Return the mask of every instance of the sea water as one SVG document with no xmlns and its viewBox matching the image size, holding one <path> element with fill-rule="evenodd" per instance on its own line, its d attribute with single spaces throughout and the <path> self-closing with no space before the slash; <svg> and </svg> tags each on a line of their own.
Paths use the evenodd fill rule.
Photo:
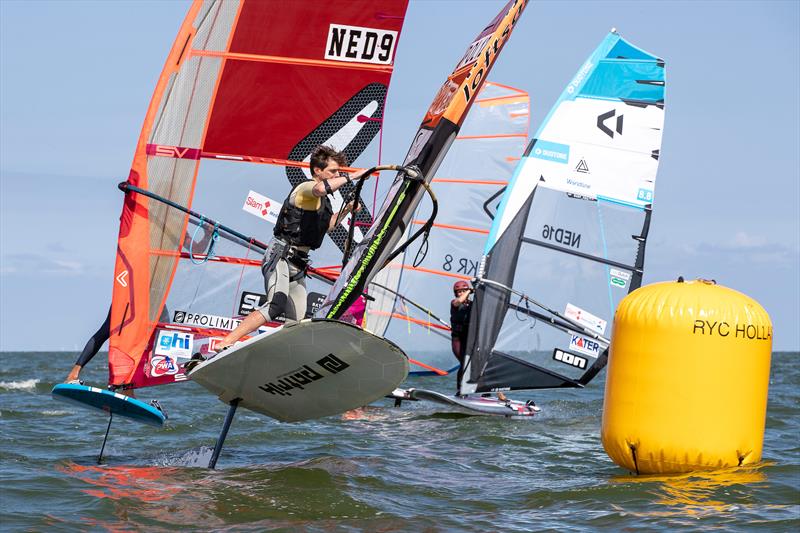
<svg viewBox="0 0 800 533">
<path fill-rule="evenodd" d="M 515 399 L 534 399 L 543 411 L 531 420 L 448 414 L 445 408 L 422 402 L 406 402 L 398 409 L 387 399 L 346 415 L 299 423 L 282 423 L 240 408 L 215 471 L 204 468 L 228 407 L 192 382 L 137 391 L 141 400 L 158 399 L 170 417 L 163 430 L 115 418 L 101 466 L 96 463 L 107 422 L 106 415 L 52 400 L 49 390 L 64 378 L 75 360 L 75 353 L 4 353 L 0 354 L 0 527 L 3 531 L 116 530 L 167 531 L 173 529 L 255 531 L 274 529 L 318 531 L 442 531 L 639 530 L 800 531 L 800 353 L 775 353 L 773 357 L 763 458 L 758 466 L 672 476 L 634 476 L 613 464 L 603 451 L 599 436 L 605 372 L 585 389 L 511 394 Z M 406 385 L 450 392 L 455 387 L 453 377 L 411 377 Z M 102 353 L 81 376 L 90 384 L 104 385 L 107 376 Z M 676 403 L 675 410 L 694 408 Z"/>
</svg>

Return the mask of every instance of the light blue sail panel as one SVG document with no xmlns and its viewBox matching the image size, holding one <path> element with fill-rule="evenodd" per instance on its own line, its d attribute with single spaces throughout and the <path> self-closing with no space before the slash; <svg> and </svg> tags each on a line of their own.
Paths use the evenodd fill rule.
<svg viewBox="0 0 800 533">
<path fill-rule="evenodd" d="M 655 173 L 660 150 L 665 90 L 665 68 L 661 59 L 629 43 L 613 32 L 608 34 L 569 82 L 539 128 L 528 150 L 516 169 L 502 198 L 484 249 L 484 255 L 490 252 L 497 240 L 538 184 L 542 173 L 549 184 L 567 192 L 641 208 L 653 202 Z M 585 146 L 596 146 L 602 149 L 631 151 L 634 155 L 629 162 L 618 159 L 627 170 L 607 165 L 607 171 L 612 177 L 595 173 L 580 152 L 593 151 Z M 548 168 L 540 166 L 541 160 L 560 163 L 548 181 Z M 574 103 L 598 100 L 579 111 Z M 560 186 L 552 181 L 557 176 Z M 579 171 L 588 168 L 588 172 Z"/>
</svg>

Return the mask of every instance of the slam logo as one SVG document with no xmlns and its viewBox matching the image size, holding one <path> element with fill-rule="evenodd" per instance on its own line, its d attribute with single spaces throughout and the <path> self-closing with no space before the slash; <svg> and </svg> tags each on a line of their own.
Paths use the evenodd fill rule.
<svg viewBox="0 0 800 533">
<path fill-rule="evenodd" d="M 166 330 L 161 330 L 158 334 L 155 347 L 155 355 L 167 356 L 173 359 L 180 357 L 190 358 L 192 354 L 193 340 L 193 334 Z"/>
<path fill-rule="evenodd" d="M 325 53 L 325 59 L 341 61 L 380 64 L 391 64 L 398 33 L 394 31 L 354 26 L 331 24 L 329 28 Z"/>
</svg>

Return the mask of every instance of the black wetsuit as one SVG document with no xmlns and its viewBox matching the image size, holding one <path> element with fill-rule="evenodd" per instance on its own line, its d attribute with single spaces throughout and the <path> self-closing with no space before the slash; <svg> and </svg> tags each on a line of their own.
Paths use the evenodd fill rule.
<svg viewBox="0 0 800 533">
<path fill-rule="evenodd" d="M 87 342 L 75 364 L 83 368 L 98 352 L 102 346 L 110 337 L 110 318 L 111 310 L 110 307 L 107 316 L 104 322 L 96 332 L 91 337 Z"/>
<path fill-rule="evenodd" d="M 451 327 L 451 348 L 460 365 L 457 375 L 457 392 L 460 392 L 460 386 L 464 371 L 464 364 L 472 300 L 467 300 L 462 304 L 458 304 L 458 301 L 455 299 L 451 301 L 450 317 Z"/>
</svg>

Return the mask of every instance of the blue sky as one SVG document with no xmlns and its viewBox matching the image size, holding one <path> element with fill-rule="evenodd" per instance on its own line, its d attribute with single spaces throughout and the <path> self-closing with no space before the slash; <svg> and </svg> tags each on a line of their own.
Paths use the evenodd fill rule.
<svg viewBox="0 0 800 533">
<path fill-rule="evenodd" d="M 800 350 L 800 94 L 800 1 L 637 2 L 531 2 L 489 79 L 529 90 L 533 101 L 532 132 L 578 68 L 612 26 L 633 43 L 665 59 L 667 66 L 666 124 L 646 266 L 645 283 L 688 277 L 713 278 L 758 300 L 771 315 L 775 329 L 774 347 L 778 350 Z M 123 197 L 115 185 L 126 177 L 146 108 L 171 43 L 190 3 L 183 1 L 50 2 L 1 0 L 0 9 L 0 350 L 36 350 L 79 349 L 105 316 L 110 297 L 117 225 Z M 401 161 L 431 99 L 470 41 L 499 10 L 501 2 L 433 2 L 412 0 L 396 56 L 396 68 L 385 120 L 384 161 Z"/>
</svg>

